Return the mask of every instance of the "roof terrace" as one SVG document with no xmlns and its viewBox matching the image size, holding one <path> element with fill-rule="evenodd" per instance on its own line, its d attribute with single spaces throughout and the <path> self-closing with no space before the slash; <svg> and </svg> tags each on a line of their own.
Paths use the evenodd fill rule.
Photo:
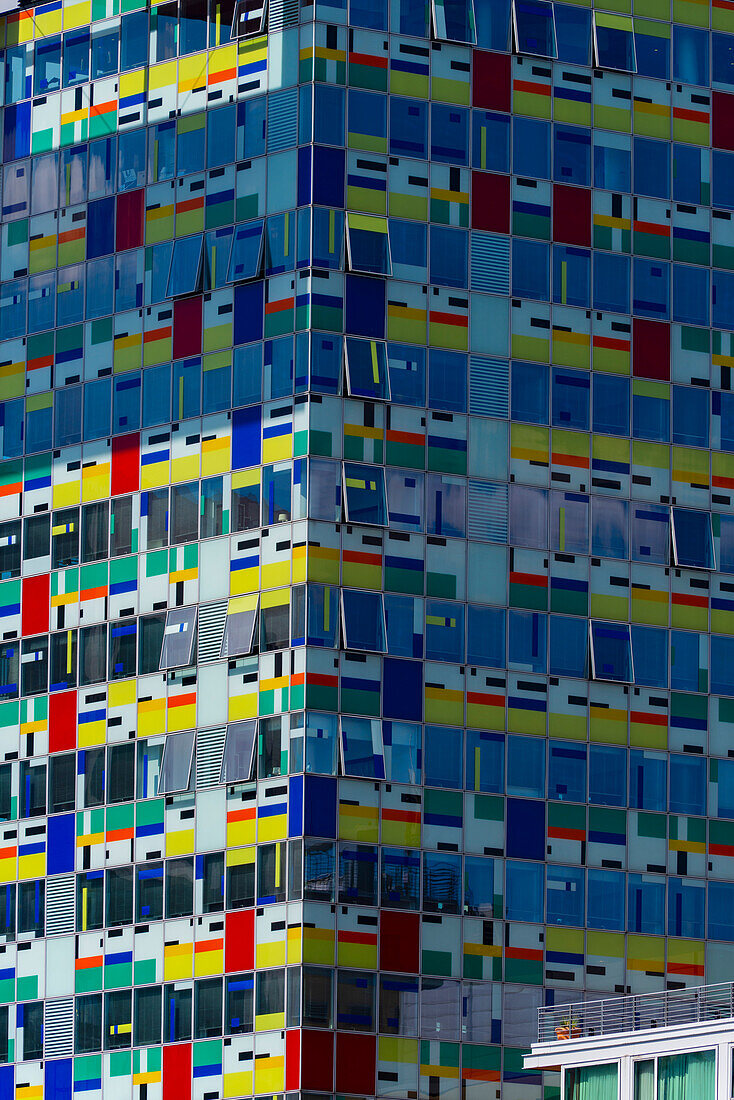
<svg viewBox="0 0 734 1100">
<path fill-rule="evenodd" d="M 703 986 L 636 995 L 626 995 L 576 1003 L 542 1007 L 538 1011 L 538 1043 L 555 1042 L 559 1040 L 606 1036 L 706 1022 L 721 1021 L 734 1018 L 734 981 Z"/>
</svg>

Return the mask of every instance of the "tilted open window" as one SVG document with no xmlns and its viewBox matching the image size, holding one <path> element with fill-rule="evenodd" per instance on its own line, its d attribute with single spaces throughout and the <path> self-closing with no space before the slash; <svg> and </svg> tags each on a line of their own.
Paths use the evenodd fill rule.
<svg viewBox="0 0 734 1100">
<path fill-rule="evenodd" d="M 167 297 L 177 297 L 195 293 L 201 289 L 203 274 L 203 234 L 197 234 L 193 236 L 177 239 L 174 243 L 171 258 L 166 293 Z"/>
<path fill-rule="evenodd" d="M 673 507 L 672 512 L 672 532 L 674 565 L 681 567 L 712 570 L 716 569 L 711 514 L 706 512 Z"/>
<path fill-rule="evenodd" d="M 634 673 L 630 629 L 629 624 L 595 621 L 590 621 L 590 645 L 592 678 L 596 680 L 604 680 L 622 683 L 634 683 Z"/>
<path fill-rule="evenodd" d="M 174 734 L 168 734 L 165 741 L 158 782 L 158 794 L 169 794 L 187 790 L 189 786 L 195 741 L 195 730 Z"/>
<path fill-rule="evenodd" d="M 266 20 L 267 0 L 236 0 L 231 36 L 235 38 L 264 33 L 266 26 Z"/>
<path fill-rule="evenodd" d="M 540 0 L 514 0 L 513 14 L 516 48 L 518 53 L 551 58 L 557 57 L 557 46 L 554 11 L 554 4 Z"/>
<path fill-rule="evenodd" d="M 249 720 L 228 724 L 220 775 L 220 783 L 248 782 L 252 777 L 257 728 L 257 720 Z"/>
<path fill-rule="evenodd" d="M 596 63 L 598 67 L 632 73 L 637 72 L 635 42 L 632 18 L 630 16 L 594 11 L 594 40 Z"/>
<path fill-rule="evenodd" d="M 257 616 L 259 597 L 259 593 L 252 593 L 241 596 L 230 598 L 228 606 L 226 623 L 221 648 L 221 657 L 231 657 L 250 654 L 252 648 L 255 625 Z"/>
<path fill-rule="evenodd" d="M 432 24 L 434 38 L 448 41 L 472 44 L 476 43 L 476 31 L 474 7 L 474 0 L 432 0 Z M 481 4 L 488 0 L 480 0 Z"/>
<path fill-rule="evenodd" d="M 386 652 L 386 633 L 383 594 L 366 590 L 342 589 L 342 623 L 346 649 L 380 653 Z"/>
<path fill-rule="evenodd" d="M 349 271 L 390 276 L 392 268 L 387 218 L 370 215 L 347 212 L 347 242 Z"/>
<path fill-rule="evenodd" d="M 231 248 L 227 279 L 229 283 L 245 281 L 256 278 L 262 272 L 264 227 L 263 220 L 249 222 L 236 227 Z"/>
<path fill-rule="evenodd" d="M 191 663 L 196 632 L 197 607 L 173 608 L 168 611 L 159 666 L 161 670 L 187 666 Z"/>
</svg>

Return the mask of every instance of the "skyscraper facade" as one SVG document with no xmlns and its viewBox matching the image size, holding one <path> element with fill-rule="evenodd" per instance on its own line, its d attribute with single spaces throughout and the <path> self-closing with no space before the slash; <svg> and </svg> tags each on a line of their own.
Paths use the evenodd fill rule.
<svg viewBox="0 0 734 1100">
<path fill-rule="evenodd" d="M 734 8 L 733 0 L 568 0 L 231 0 L 53 0 L 0 18 L 0 1100 L 216 1100 L 254 1095 L 392 1097 L 403 1100 L 555 1100 L 559 1078 L 522 1067 L 539 1005 L 714 982 L 734 975 Z"/>
</svg>

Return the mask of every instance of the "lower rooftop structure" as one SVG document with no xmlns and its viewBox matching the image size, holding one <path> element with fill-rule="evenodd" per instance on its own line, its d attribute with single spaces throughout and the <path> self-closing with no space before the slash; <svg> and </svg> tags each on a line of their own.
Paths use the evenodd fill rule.
<svg viewBox="0 0 734 1100">
<path fill-rule="evenodd" d="M 692 988 L 541 1007 L 538 1012 L 538 1040 L 524 1060 L 525 1069 L 561 1072 L 561 1100 L 730 1100 L 734 1095 L 734 981 Z"/>
</svg>

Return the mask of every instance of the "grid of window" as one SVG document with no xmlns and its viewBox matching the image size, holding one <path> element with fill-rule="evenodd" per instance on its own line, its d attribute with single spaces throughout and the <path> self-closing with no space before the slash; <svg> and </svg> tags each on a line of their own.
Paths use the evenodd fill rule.
<svg viewBox="0 0 734 1100">
<path fill-rule="evenodd" d="M 163 1097 L 351 1095 L 439 1100 L 540 1100 L 559 1080 L 521 1069 L 539 1004 L 697 984 L 734 965 L 734 412 L 734 17 L 724 2 L 620 0 L 605 6 L 530 0 L 170 0 L 152 7 L 61 1 L 0 16 L 0 953 L 0 1100 L 21 1094 Z"/>
</svg>

